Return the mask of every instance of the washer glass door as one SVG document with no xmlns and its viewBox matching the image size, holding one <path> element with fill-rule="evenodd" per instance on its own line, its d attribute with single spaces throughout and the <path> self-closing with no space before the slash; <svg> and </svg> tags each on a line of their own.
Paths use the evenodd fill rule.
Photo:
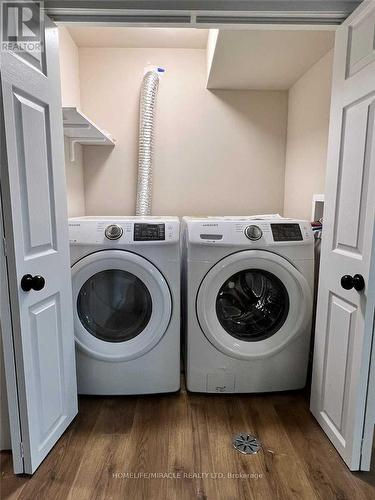
<svg viewBox="0 0 375 500">
<path fill-rule="evenodd" d="M 255 342 L 269 338 L 281 328 L 287 317 L 289 310 L 289 296 L 285 286 L 277 276 L 267 271 L 260 269 L 245 269 L 234 274 L 227 279 L 219 290 L 216 301 L 216 311 L 220 324 L 229 334 L 238 339 L 248 342 Z"/>
<path fill-rule="evenodd" d="M 241 359 L 249 359 L 266 357 L 274 354 L 282 349 L 291 341 L 306 330 L 311 319 L 312 297 L 310 288 L 305 278 L 290 262 L 274 253 L 260 250 L 246 250 L 227 256 L 211 268 L 203 280 L 198 292 L 196 304 L 198 321 L 203 332 L 209 341 L 223 353 Z"/>
<path fill-rule="evenodd" d="M 172 305 L 170 290 L 163 276 L 155 266 L 141 256 L 122 250 L 103 250 L 86 256 L 72 266 L 73 301 L 76 306 L 74 312 L 76 346 L 90 356 L 108 361 L 120 361 L 134 359 L 146 353 L 156 345 L 165 333 L 171 317 Z"/>
</svg>

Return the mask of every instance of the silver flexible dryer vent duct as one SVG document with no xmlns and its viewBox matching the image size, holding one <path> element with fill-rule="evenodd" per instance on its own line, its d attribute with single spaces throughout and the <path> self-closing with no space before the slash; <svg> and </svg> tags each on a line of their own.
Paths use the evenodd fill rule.
<svg viewBox="0 0 375 500">
<path fill-rule="evenodd" d="M 136 215 L 139 216 L 151 215 L 152 195 L 152 164 L 153 142 L 155 107 L 159 81 L 159 77 L 156 71 L 148 71 L 144 76 L 142 83 L 140 99 L 139 145 L 138 168 L 137 194 L 136 203 Z"/>
</svg>

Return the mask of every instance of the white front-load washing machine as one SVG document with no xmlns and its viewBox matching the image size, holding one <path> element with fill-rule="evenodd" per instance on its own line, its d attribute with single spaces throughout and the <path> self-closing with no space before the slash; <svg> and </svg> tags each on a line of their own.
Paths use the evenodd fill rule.
<svg viewBox="0 0 375 500">
<path fill-rule="evenodd" d="M 84 217 L 69 219 L 69 228 L 73 297 L 75 338 L 76 342 L 78 392 L 82 394 L 115 395 L 157 393 L 178 391 L 180 384 L 180 268 L 179 219 L 174 217 Z"/>
<path fill-rule="evenodd" d="M 277 218 L 221 217 L 194 218 L 184 217 L 183 222 L 183 286 L 185 354 L 185 366 L 188 390 L 199 392 L 263 392 L 288 390 L 302 388 L 306 382 L 310 342 L 314 269 L 313 236 L 310 224 L 305 221 Z"/>
</svg>

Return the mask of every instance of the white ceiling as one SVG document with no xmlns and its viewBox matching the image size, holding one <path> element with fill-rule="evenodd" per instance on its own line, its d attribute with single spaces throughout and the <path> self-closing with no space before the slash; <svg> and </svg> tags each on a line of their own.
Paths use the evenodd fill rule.
<svg viewBox="0 0 375 500">
<path fill-rule="evenodd" d="M 207 44 L 208 30 L 204 29 L 180 28 L 154 28 L 102 27 L 75 27 L 71 26 L 67 28 L 78 47 L 109 47 L 132 48 L 186 48 L 205 49 Z"/>
<path fill-rule="evenodd" d="M 212 63 L 209 69 L 207 87 L 211 89 L 273 89 L 277 90 L 288 89 L 296 81 L 316 62 L 334 46 L 334 31 L 317 31 L 253 30 L 249 31 L 241 30 L 232 31 L 228 30 L 220 30 L 218 36 L 212 59 Z"/>
</svg>

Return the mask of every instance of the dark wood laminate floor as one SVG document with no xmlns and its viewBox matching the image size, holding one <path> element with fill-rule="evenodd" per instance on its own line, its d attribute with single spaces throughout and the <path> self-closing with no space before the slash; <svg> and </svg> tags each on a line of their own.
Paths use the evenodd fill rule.
<svg viewBox="0 0 375 500">
<path fill-rule="evenodd" d="M 188 394 L 184 391 L 179 394 L 143 397 L 81 397 L 79 415 L 33 477 L 16 477 L 12 475 L 11 455 L 5 452 L 1 453 L 1 499 L 89 499 L 176 500 L 191 499 L 228 500 L 251 499 L 339 499 L 362 500 L 375 498 L 375 473 L 350 473 L 309 412 L 305 396 L 301 393 L 288 393 L 268 395 L 208 395 Z M 249 431 L 257 435 L 263 443 L 264 450 L 256 455 L 241 455 L 231 447 L 231 437 L 239 431 Z M 170 476 L 157 478 L 140 477 L 151 473 Z"/>
</svg>

